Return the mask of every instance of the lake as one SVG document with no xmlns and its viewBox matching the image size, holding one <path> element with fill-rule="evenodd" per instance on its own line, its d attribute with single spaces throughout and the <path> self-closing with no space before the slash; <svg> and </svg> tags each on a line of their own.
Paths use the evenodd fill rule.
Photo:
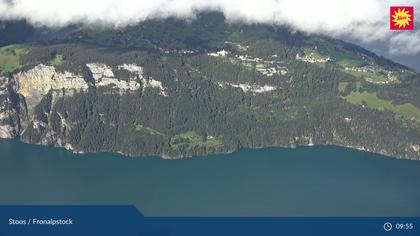
<svg viewBox="0 0 420 236">
<path fill-rule="evenodd" d="M 0 204 L 134 204 L 147 216 L 420 216 L 420 161 L 399 160 L 356 150 L 333 146 L 299 147 L 295 149 L 281 148 L 270 148 L 255 150 L 242 150 L 236 153 L 174 160 L 164 160 L 158 157 L 130 158 L 115 154 L 104 153 L 76 155 L 63 149 L 24 144 L 16 140 L 0 140 Z"/>
</svg>

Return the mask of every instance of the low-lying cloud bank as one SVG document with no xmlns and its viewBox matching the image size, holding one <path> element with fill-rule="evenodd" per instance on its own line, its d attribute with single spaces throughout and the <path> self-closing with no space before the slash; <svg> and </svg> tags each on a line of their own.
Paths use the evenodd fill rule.
<svg viewBox="0 0 420 236">
<path fill-rule="evenodd" d="M 150 19 L 172 17 L 193 19 L 199 11 L 213 10 L 223 12 L 228 21 L 241 21 L 249 23 L 263 23 L 279 25 L 287 25 L 297 30 L 309 33 L 320 33 L 343 38 L 348 37 L 365 42 L 380 41 L 389 42 L 389 52 L 393 54 L 413 54 L 420 53 L 420 31 L 395 32 L 389 30 L 389 6 L 394 5 L 400 5 L 415 6 L 415 10 L 420 9 L 420 0 L 270 0 L 137 0 L 0 0 L 0 20 L 25 19 L 35 25 L 59 27 L 74 23 L 94 24 L 99 23 L 109 25 L 113 27 L 121 27 Z M 416 16 L 416 21 L 420 23 L 420 17 Z"/>
</svg>

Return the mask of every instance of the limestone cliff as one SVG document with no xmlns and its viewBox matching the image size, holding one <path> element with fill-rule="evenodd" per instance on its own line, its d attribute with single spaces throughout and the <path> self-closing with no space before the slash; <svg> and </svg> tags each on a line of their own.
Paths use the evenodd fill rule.
<svg viewBox="0 0 420 236">
<path fill-rule="evenodd" d="M 17 135 L 18 131 L 18 129 L 15 124 L 14 126 L 13 118 L 16 117 L 16 113 L 14 109 L 11 109 L 12 104 L 11 100 L 9 96 L 8 85 L 8 78 L 0 76 L 0 138 L 11 138 Z"/>
<path fill-rule="evenodd" d="M 5 77 L 0 77 L 0 138 L 10 138 L 22 136 L 23 141 L 32 142 L 23 135 L 28 129 L 37 130 L 42 130 L 41 135 L 37 143 L 62 146 L 67 148 L 72 149 L 72 145 L 66 141 L 65 135 L 55 133 L 52 129 L 51 124 L 51 116 L 52 108 L 58 99 L 62 97 L 70 97 L 77 93 L 82 93 L 94 88 L 103 87 L 108 87 L 118 91 L 121 95 L 127 92 L 149 88 L 157 88 L 160 95 L 167 96 L 166 91 L 161 82 L 153 79 L 144 77 L 142 67 L 134 64 L 117 66 L 117 69 L 130 71 L 134 76 L 127 78 L 116 78 L 111 67 L 101 63 L 90 63 L 86 65 L 89 69 L 94 79 L 94 84 L 89 83 L 81 74 L 67 71 L 62 72 L 57 71 L 55 67 L 41 64 L 31 69 L 17 73 L 9 78 Z M 35 108 L 48 96 L 50 96 L 49 108 L 42 119 L 34 114 Z M 63 131 L 72 129 L 71 124 L 66 123 L 66 115 L 58 113 Z"/>
</svg>

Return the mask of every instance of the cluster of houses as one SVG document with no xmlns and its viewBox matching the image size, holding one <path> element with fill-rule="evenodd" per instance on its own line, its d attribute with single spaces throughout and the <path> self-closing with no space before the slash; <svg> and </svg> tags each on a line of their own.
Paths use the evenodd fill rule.
<svg viewBox="0 0 420 236">
<path fill-rule="evenodd" d="M 324 58 L 325 57 L 316 57 L 313 51 L 307 55 L 302 56 L 298 53 L 297 55 L 296 53 L 296 60 L 299 60 L 310 63 L 326 63 L 332 61 L 333 61 L 329 56 Z"/>
<path fill-rule="evenodd" d="M 387 84 L 393 82 L 397 80 L 397 76 L 391 71 L 388 71 L 376 66 L 372 65 L 365 65 L 367 66 L 357 67 L 345 67 L 345 70 L 348 71 L 352 71 L 364 73 L 380 73 L 384 74 L 384 80 L 378 80 L 367 76 L 365 79 L 368 82 L 380 84 Z"/>
<path fill-rule="evenodd" d="M 289 72 L 288 71 L 287 67 L 279 65 L 278 66 L 278 61 L 272 61 L 274 60 L 266 61 L 261 58 L 255 58 L 251 57 L 248 55 L 234 55 L 233 58 L 235 58 L 240 61 L 246 63 L 256 63 L 255 70 L 260 73 L 268 77 L 271 77 L 275 75 L 285 75 Z M 232 54 L 228 51 L 224 50 L 220 50 L 220 51 L 208 53 L 209 56 L 218 57 L 226 57 Z M 277 57 L 277 55 L 273 55 L 272 58 Z"/>
</svg>

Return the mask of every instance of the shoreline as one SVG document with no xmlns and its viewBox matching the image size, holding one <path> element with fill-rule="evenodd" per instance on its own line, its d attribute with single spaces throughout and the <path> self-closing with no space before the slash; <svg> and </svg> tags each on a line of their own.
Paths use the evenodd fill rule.
<svg viewBox="0 0 420 236">
<path fill-rule="evenodd" d="M 102 153 L 119 154 L 123 158 L 142 158 L 153 157 L 160 158 L 164 160 L 178 160 L 190 158 L 211 157 L 209 156 L 219 155 L 230 154 L 238 152 L 242 150 L 257 150 L 271 148 L 283 148 L 293 150 L 301 147 L 305 147 L 309 148 L 312 147 L 333 146 L 337 147 L 350 149 L 368 153 L 376 154 L 381 155 L 387 158 L 391 158 L 401 160 L 420 161 L 420 157 L 417 159 L 415 158 L 395 156 L 387 152 L 380 152 L 372 151 L 362 146 L 356 146 L 335 144 L 331 143 L 321 144 L 312 143 L 304 145 L 295 145 L 295 144 L 287 146 L 281 145 L 270 145 L 258 147 L 240 147 L 240 148 L 223 152 L 206 153 L 201 155 L 183 155 L 173 156 L 165 153 L 161 154 L 147 155 L 133 155 L 126 153 L 122 151 L 112 151 L 104 150 L 96 152 L 91 152 L 83 150 L 79 150 L 75 149 L 72 145 L 68 144 L 64 145 L 56 145 L 58 144 L 50 145 L 33 143 L 29 143 L 25 142 L 18 138 L 0 138 L 0 140 L 15 140 L 21 143 L 30 145 L 34 145 L 44 147 L 49 147 L 56 148 L 64 150 L 81 157 L 86 154 L 98 154 Z"/>
</svg>

